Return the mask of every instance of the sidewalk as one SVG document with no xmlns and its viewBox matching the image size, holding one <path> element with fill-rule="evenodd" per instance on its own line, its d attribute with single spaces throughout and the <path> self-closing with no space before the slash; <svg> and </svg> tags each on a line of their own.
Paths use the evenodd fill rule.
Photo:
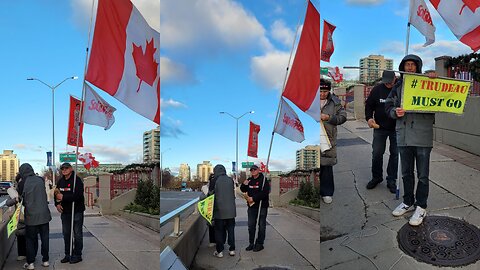
<svg viewBox="0 0 480 270">
<path fill-rule="evenodd" d="M 337 270 L 362 269 L 439 269 L 439 267 L 418 261 L 401 251 L 397 240 L 397 234 L 401 227 L 407 223 L 413 212 L 408 213 L 403 217 L 393 217 L 390 212 L 402 202 L 403 190 L 400 190 L 400 200 L 395 200 L 395 195 L 389 192 L 384 181 L 372 190 L 367 190 L 366 185 L 371 178 L 371 145 L 373 133 L 368 127 L 365 121 L 348 121 L 338 128 L 338 164 L 334 166 L 335 184 L 335 192 L 332 204 L 328 205 L 321 202 L 321 269 Z M 446 216 L 461 219 L 480 228 L 480 157 L 465 152 L 449 146 L 435 143 L 431 156 L 430 169 L 430 188 L 427 215 Z M 475 263 L 461 268 L 463 269 L 480 269 L 480 260 Z M 388 154 L 384 154 L 384 169 L 388 161 Z M 440 269 L 455 269 L 450 267 L 443 267 Z"/>
<path fill-rule="evenodd" d="M 132 223 L 118 216 L 102 216 L 96 206 L 94 209 L 88 208 L 85 213 L 83 233 L 83 261 L 76 264 L 63 264 L 59 262 L 64 256 L 64 246 L 60 215 L 52 204 L 49 205 L 52 216 L 52 220 L 50 223 L 50 238 L 49 245 L 50 267 L 46 268 L 41 266 L 40 242 L 39 243 L 39 249 L 35 263 L 35 269 L 83 269 L 87 270 L 100 269 L 158 269 L 160 249 L 159 244 L 160 241 L 158 232 L 152 231 L 135 223 Z M 17 255 L 17 247 L 15 242 L 6 261 L 3 269 L 7 270 L 16 269 L 22 269 L 25 260 L 20 262 L 16 261 Z"/>
<path fill-rule="evenodd" d="M 319 232 L 320 228 L 320 224 L 310 219 L 296 214 L 284 208 L 269 208 L 267 218 L 266 237 L 264 245 L 265 249 L 259 252 L 245 251 L 248 244 L 247 207 L 244 199 L 236 198 L 237 212 L 235 234 L 236 256 L 228 256 L 228 244 L 225 244 L 224 258 L 217 258 L 212 255 L 216 247 L 208 248 L 208 230 L 206 233 L 200 246 L 191 269 L 254 269 L 258 267 L 283 267 L 298 270 L 307 270 L 320 269 L 320 237 Z"/>
</svg>

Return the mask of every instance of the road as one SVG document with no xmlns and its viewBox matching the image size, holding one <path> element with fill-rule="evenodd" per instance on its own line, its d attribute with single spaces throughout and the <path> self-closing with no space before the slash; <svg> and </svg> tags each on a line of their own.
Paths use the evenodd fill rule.
<svg viewBox="0 0 480 270">
<path fill-rule="evenodd" d="M 200 196 L 202 192 L 190 192 L 168 191 L 160 191 L 160 217 L 172 211 L 186 203 L 191 200 Z M 172 233 L 173 229 L 173 223 L 169 222 L 160 228 L 160 240 L 162 240 L 165 235 Z M 184 212 L 181 216 L 181 220 L 188 216 L 193 212 L 194 208 L 190 207 L 189 209 Z"/>
</svg>

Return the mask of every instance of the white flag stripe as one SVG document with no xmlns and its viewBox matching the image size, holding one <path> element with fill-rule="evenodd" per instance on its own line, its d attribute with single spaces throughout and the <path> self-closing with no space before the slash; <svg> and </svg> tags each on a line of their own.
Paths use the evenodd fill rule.
<svg viewBox="0 0 480 270">
<path fill-rule="evenodd" d="M 431 15 L 426 4 L 423 0 L 412 0 L 411 2 L 409 15 L 410 14 L 409 20 L 410 24 L 414 26 L 419 32 L 425 36 L 426 40 L 424 47 L 434 43 L 435 39 L 435 27 L 432 21 Z"/>
<path fill-rule="evenodd" d="M 281 99 L 281 106 L 280 113 L 279 117 L 275 126 L 274 132 L 286 138 L 296 142 L 300 142 L 304 141 L 304 133 L 303 126 L 297 115 L 289 105 L 285 101 L 282 97 Z"/>
<path fill-rule="evenodd" d="M 307 111 L 304 111 L 319 123 L 321 118 L 320 99 L 320 88 L 318 88 L 315 97 L 312 102 L 312 103 Z"/>
<path fill-rule="evenodd" d="M 85 83 L 85 97 L 84 108 L 83 121 L 88 124 L 95 125 L 103 127 L 107 130 L 115 123 L 115 119 L 113 114 L 117 109 L 110 105 L 93 90 L 89 85 Z"/>
</svg>

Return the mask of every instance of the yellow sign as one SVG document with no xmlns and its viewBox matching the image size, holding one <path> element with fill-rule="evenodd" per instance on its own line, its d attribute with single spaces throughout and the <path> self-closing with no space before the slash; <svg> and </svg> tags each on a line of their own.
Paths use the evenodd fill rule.
<svg viewBox="0 0 480 270">
<path fill-rule="evenodd" d="M 212 194 L 212 195 L 199 202 L 198 203 L 198 209 L 200 214 L 211 224 L 212 224 L 213 213 L 214 199 L 214 194 Z"/>
<path fill-rule="evenodd" d="M 12 233 L 17 229 L 18 222 L 19 220 L 20 210 L 22 206 L 19 204 L 18 204 L 16 209 L 10 220 L 7 225 L 7 237 L 9 238 Z"/>
<path fill-rule="evenodd" d="M 434 79 L 424 76 L 404 74 L 403 85 L 402 107 L 407 111 L 424 112 L 443 112 L 459 114 L 463 114 L 466 99 L 471 83 L 467 81 L 456 80 L 452 79 L 434 78 Z"/>
</svg>

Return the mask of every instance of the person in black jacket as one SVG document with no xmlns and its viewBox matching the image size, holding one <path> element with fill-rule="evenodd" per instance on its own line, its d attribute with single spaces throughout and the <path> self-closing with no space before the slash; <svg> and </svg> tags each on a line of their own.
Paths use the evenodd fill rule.
<svg viewBox="0 0 480 270">
<path fill-rule="evenodd" d="M 75 190 L 73 189 L 74 173 L 73 169 L 70 163 L 63 163 L 60 168 L 62 175 L 57 184 L 57 188 L 59 192 L 55 192 L 55 205 L 57 209 L 61 214 L 62 226 L 62 230 L 64 239 L 65 251 L 65 256 L 61 261 L 61 263 L 66 263 L 68 262 L 72 264 L 82 261 L 83 237 L 83 233 L 82 229 L 83 225 L 85 208 L 84 199 L 84 185 L 82 179 L 77 176 L 75 183 Z M 74 207 L 74 216 L 73 229 L 74 239 L 72 256 L 70 258 L 70 239 L 71 231 L 72 209 L 72 203 L 75 202 Z"/>
<path fill-rule="evenodd" d="M 246 249 L 246 251 L 252 250 L 256 252 L 264 249 L 264 243 L 266 231 L 266 220 L 269 204 L 269 200 L 270 184 L 263 174 L 259 170 L 259 168 L 256 164 L 250 167 L 251 177 L 245 180 L 240 187 L 242 192 L 246 192 L 248 196 L 247 198 L 248 210 L 247 209 L 248 219 L 249 245 Z M 256 225 L 260 202 L 261 204 L 260 215 L 258 225 L 258 237 L 255 243 Z M 252 201 L 254 205 L 251 205 Z"/>
<path fill-rule="evenodd" d="M 389 150 L 390 154 L 387 169 L 387 187 L 391 193 L 396 193 L 396 183 L 398 168 L 398 152 L 396 140 L 396 133 L 395 128 L 396 120 L 388 117 L 385 111 L 385 101 L 395 83 L 396 78 L 394 72 L 389 70 L 384 70 L 382 76 L 382 83 L 374 87 L 371 91 L 366 101 L 365 108 L 365 115 L 369 128 L 374 128 L 372 148 L 372 180 L 367 184 L 366 189 L 374 189 L 379 183 L 383 181 L 383 156 L 385 152 L 387 138 L 389 139 L 390 145 Z"/>
</svg>

